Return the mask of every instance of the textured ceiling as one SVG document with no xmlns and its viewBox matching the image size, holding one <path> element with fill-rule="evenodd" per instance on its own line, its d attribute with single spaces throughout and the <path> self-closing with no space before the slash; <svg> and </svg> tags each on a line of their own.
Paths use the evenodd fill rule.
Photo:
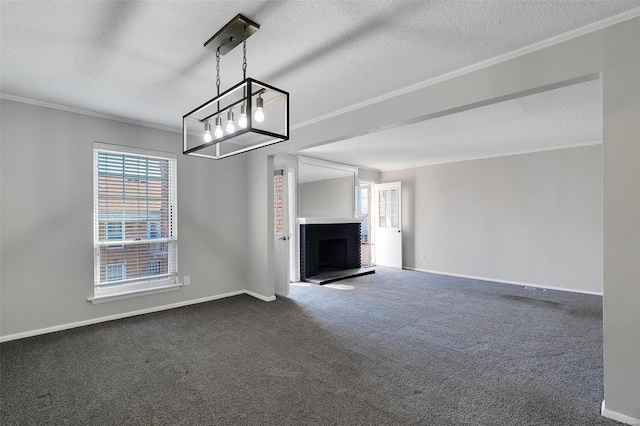
<svg viewBox="0 0 640 426">
<path fill-rule="evenodd" d="M 301 151 L 303 155 L 384 171 L 442 163 L 583 145 L 602 142 L 602 108 L 600 80 L 593 80 L 485 106 L 433 119 L 316 147 Z"/>
<path fill-rule="evenodd" d="M 2 1 L 0 5 L 1 59 L 0 93 L 13 97 L 20 97 L 180 129 L 182 115 L 214 96 L 215 55 L 203 48 L 203 43 L 239 12 L 261 24 L 261 29 L 248 40 L 248 75 L 291 92 L 291 123 L 295 125 L 491 58 L 640 6 L 640 0 L 472 1 L 400 1 L 396 0 L 338 1 L 220 1 Z M 222 88 L 227 88 L 241 80 L 241 49 L 236 49 L 222 58 Z"/>
</svg>

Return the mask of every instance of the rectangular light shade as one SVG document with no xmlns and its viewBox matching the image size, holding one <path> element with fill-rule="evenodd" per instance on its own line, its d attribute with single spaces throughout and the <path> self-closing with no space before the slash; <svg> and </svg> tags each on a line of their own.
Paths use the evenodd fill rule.
<svg viewBox="0 0 640 426">
<path fill-rule="evenodd" d="M 183 154 L 214 159 L 220 159 L 284 141 L 289 140 L 289 93 L 253 79 L 247 79 L 200 106 L 183 117 Z M 231 133 L 227 132 L 228 115 L 229 111 L 233 111 L 235 131 Z M 216 122 L 216 117 L 220 117 L 222 126 L 223 135 L 217 139 L 214 135 Z M 264 120 L 260 123 L 255 117 L 259 101 L 259 97 L 263 105 Z M 245 128 L 241 128 L 238 123 L 240 118 L 242 105 L 244 105 L 247 117 L 247 124 Z M 210 143 L 204 140 L 205 122 L 209 122 L 213 139 Z"/>
</svg>

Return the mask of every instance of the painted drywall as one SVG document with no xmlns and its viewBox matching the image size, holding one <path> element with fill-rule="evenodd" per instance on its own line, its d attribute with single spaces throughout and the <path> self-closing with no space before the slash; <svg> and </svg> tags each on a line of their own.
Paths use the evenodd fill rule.
<svg viewBox="0 0 640 426">
<path fill-rule="evenodd" d="M 589 292 L 602 292 L 602 145 L 590 146 L 479 160 L 459 162 L 381 173 L 382 182 L 402 181 L 403 267 L 556 287 Z"/>
<path fill-rule="evenodd" d="M 0 278 L 1 335 L 4 336 L 208 297 L 245 289 L 245 204 L 246 200 L 245 157 L 239 156 L 218 162 L 181 155 L 181 138 L 179 134 L 27 104 L 2 100 L 0 145 L 1 159 L 1 259 L 3 267 Z M 174 292 L 146 296 L 96 305 L 87 302 L 87 297 L 92 295 L 93 275 L 93 141 L 176 153 L 178 161 L 178 267 L 180 282 L 185 275 L 191 276 L 191 285 Z"/>
<path fill-rule="evenodd" d="M 252 184 L 248 203 L 251 210 L 248 227 L 258 233 L 253 235 L 250 267 L 247 286 L 264 295 L 274 295 L 272 233 L 264 226 L 270 219 L 273 187 L 267 184 L 273 155 L 298 152 L 303 149 L 417 119 L 435 116 L 447 111 L 593 74 L 601 74 L 603 89 L 603 189 L 604 327 L 604 385 L 607 412 L 640 419 L 640 288 L 640 120 L 640 18 L 636 17 L 602 29 L 573 37 L 496 63 L 475 68 L 375 102 L 348 110 L 343 113 L 294 130 L 290 140 L 249 154 L 249 180 Z"/>
<path fill-rule="evenodd" d="M 380 182 L 380 172 L 376 170 L 365 169 L 363 168 L 359 168 L 358 171 L 358 177 L 359 181 L 364 181 L 377 183 Z"/>
<path fill-rule="evenodd" d="M 333 217 L 346 218 L 353 217 L 354 213 L 354 204 L 355 190 L 353 177 L 341 177 L 343 178 L 327 179 L 298 184 L 298 217 L 308 218 L 313 217 Z"/>
<path fill-rule="evenodd" d="M 274 274 L 274 263 L 273 246 L 274 242 L 273 223 L 273 178 L 274 156 L 270 155 L 253 155 L 249 152 L 246 158 L 246 168 L 247 182 L 252 183 L 247 187 L 246 198 L 247 219 L 246 240 L 247 276 L 246 289 L 264 297 L 275 297 Z M 262 154 L 269 152 L 265 149 Z"/>
</svg>

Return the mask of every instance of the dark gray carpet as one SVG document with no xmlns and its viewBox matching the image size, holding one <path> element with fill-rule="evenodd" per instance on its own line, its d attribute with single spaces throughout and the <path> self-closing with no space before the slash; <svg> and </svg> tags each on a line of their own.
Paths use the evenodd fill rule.
<svg viewBox="0 0 640 426">
<path fill-rule="evenodd" d="M 340 282 L 354 287 L 353 291 L 315 285 L 293 286 L 291 297 L 268 303 L 242 296 L 1 344 L 1 387 L 1 425 L 237 425 L 405 425 L 618 425 L 598 415 L 603 396 L 602 375 L 602 313 L 600 297 L 551 291 L 541 292 L 514 286 L 377 267 L 377 273 Z"/>
</svg>

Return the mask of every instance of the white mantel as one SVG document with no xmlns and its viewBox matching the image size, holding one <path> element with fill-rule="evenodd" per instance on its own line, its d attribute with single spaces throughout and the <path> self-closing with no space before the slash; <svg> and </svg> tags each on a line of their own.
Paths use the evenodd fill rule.
<svg viewBox="0 0 640 426">
<path fill-rule="evenodd" d="M 361 223 L 364 218 L 352 218 L 354 217 L 349 218 L 329 217 L 313 217 L 309 218 L 298 218 L 297 220 L 298 224 L 304 225 L 313 224 L 333 224 L 356 223 Z"/>
</svg>

